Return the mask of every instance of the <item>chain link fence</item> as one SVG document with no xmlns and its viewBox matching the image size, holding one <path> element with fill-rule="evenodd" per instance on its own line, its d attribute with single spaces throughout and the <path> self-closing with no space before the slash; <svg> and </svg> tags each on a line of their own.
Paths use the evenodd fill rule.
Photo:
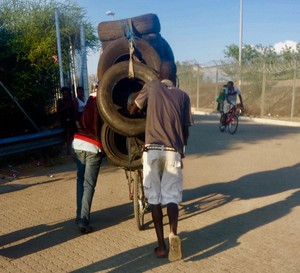
<svg viewBox="0 0 300 273">
<path fill-rule="evenodd" d="M 285 120 L 296 121 L 300 121 L 300 61 L 294 58 L 289 61 L 285 60 L 272 60 L 272 62 L 268 62 L 261 60 L 257 60 L 249 64 L 244 64 L 241 66 L 236 62 L 231 62 L 213 61 L 208 63 L 202 64 L 195 62 L 187 62 L 177 64 L 178 72 L 178 79 L 180 87 L 188 93 L 191 99 L 192 107 L 198 110 L 203 110 L 213 112 L 217 112 L 217 104 L 216 99 L 218 95 L 222 90 L 224 85 L 230 80 L 234 81 L 235 85 L 240 88 L 242 95 L 245 108 L 244 116 L 253 117 L 266 117 Z"/>
</svg>

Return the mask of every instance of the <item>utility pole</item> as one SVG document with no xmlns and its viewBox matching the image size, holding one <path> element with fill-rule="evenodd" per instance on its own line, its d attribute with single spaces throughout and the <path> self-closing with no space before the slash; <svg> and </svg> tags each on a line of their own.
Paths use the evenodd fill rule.
<svg viewBox="0 0 300 273">
<path fill-rule="evenodd" d="M 86 46 L 85 31 L 83 23 L 80 27 L 81 48 L 81 83 L 84 89 L 85 94 L 85 98 L 88 98 L 89 94 L 88 75 L 87 63 L 86 50 Z"/>
<path fill-rule="evenodd" d="M 74 94 L 76 98 L 77 96 L 77 91 L 76 74 L 75 66 L 74 55 L 75 55 L 71 37 L 69 37 L 70 51 L 70 65 L 71 77 L 71 81 L 73 84 L 74 90 Z"/>
<path fill-rule="evenodd" d="M 63 67 L 62 59 L 61 48 L 60 31 L 59 21 L 58 14 L 58 10 L 59 9 L 55 8 L 55 15 L 56 33 L 57 42 L 58 58 L 59 64 L 60 80 L 60 84 L 62 88 L 64 85 L 63 70 L 62 66 Z"/>
<path fill-rule="evenodd" d="M 243 35 L 243 0 L 240 0 L 240 27 L 239 44 L 239 88 L 241 88 L 242 76 L 242 53 Z"/>
</svg>

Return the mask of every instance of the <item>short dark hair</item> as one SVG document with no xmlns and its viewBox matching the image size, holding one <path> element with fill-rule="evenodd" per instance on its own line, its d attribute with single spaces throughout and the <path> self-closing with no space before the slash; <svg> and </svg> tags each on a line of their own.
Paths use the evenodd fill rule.
<svg viewBox="0 0 300 273">
<path fill-rule="evenodd" d="M 65 86 L 63 87 L 62 87 L 60 91 L 61 91 L 61 93 L 65 92 L 65 91 L 71 94 L 71 91 L 69 87 Z"/>
<path fill-rule="evenodd" d="M 175 86 L 176 84 L 176 78 L 177 68 L 175 63 L 171 61 L 163 61 L 160 68 L 160 78 L 163 79 L 167 79 L 171 80 L 174 84 Z"/>
</svg>

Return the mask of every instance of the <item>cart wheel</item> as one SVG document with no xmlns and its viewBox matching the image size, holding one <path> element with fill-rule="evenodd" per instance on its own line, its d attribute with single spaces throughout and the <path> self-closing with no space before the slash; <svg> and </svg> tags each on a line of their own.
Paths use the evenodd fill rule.
<svg viewBox="0 0 300 273">
<path fill-rule="evenodd" d="M 137 169 L 134 173 L 134 188 L 133 199 L 134 211 L 134 215 L 137 226 L 140 231 L 144 228 L 144 214 L 147 208 L 147 203 L 146 199 L 144 195 L 143 186 L 142 171 Z"/>
</svg>

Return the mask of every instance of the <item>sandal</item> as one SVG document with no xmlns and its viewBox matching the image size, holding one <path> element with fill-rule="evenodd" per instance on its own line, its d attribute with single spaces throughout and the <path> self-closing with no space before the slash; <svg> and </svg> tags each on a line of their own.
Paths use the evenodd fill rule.
<svg viewBox="0 0 300 273">
<path fill-rule="evenodd" d="M 180 260 L 182 258 L 181 245 L 181 240 L 179 236 L 171 233 L 169 236 L 169 253 L 168 257 L 169 261 L 173 262 L 174 261 Z"/>
<path fill-rule="evenodd" d="M 154 250 L 154 252 L 157 258 L 163 258 L 167 257 L 167 252 L 165 251 L 166 252 L 159 250 L 159 247 L 156 247 Z M 165 253 L 162 253 L 163 252 Z"/>
</svg>

